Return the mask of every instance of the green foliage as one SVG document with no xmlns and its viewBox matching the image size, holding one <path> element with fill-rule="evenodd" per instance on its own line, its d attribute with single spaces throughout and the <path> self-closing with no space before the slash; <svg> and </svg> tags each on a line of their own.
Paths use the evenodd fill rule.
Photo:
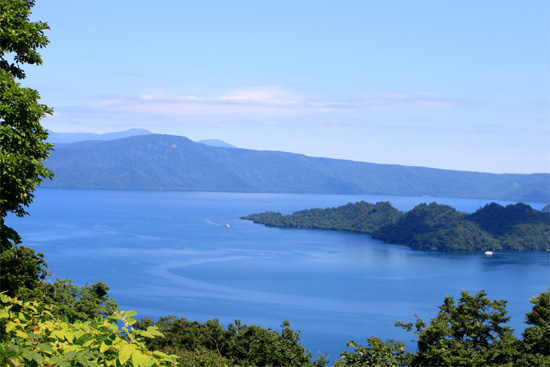
<svg viewBox="0 0 550 367">
<path fill-rule="evenodd" d="M 13 229 L 5 225 L 5 219 L 9 212 L 21 217 L 28 214 L 25 209 L 33 200 L 35 187 L 41 183 L 44 178 L 51 178 L 53 175 L 43 164 L 52 146 L 46 142 L 47 132 L 38 121 L 47 114 L 53 111 L 46 106 L 38 103 L 39 96 L 37 91 L 29 88 L 23 88 L 16 80 L 26 77 L 21 65 L 28 64 L 41 64 L 42 60 L 37 50 L 47 45 L 48 41 L 43 32 L 49 26 L 41 22 L 30 22 L 29 18 L 34 1 L 12 0 L 0 0 L 0 189 L 0 269 L 0 283 L 4 292 L 14 297 L 20 289 L 32 290 L 40 286 L 48 274 L 47 267 L 42 254 L 24 246 L 16 247 L 22 242 L 19 234 Z"/>
<path fill-rule="evenodd" d="M 241 323 L 238 319 L 224 328 L 217 319 L 201 323 L 197 321 L 191 321 L 173 316 L 160 318 L 156 324 L 150 319 L 144 319 L 135 325 L 139 328 L 145 329 L 155 324 L 166 338 L 150 340 L 147 343 L 148 347 L 181 356 L 184 361 L 182 365 L 196 365 L 275 366 L 324 366 L 327 361 L 322 357 L 315 362 L 311 362 L 312 354 L 301 345 L 299 339 L 299 332 L 291 329 L 288 322 L 283 322 L 281 331 L 267 329 L 254 325 L 249 326 Z"/>
<path fill-rule="evenodd" d="M 180 357 L 179 360 L 179 365 L 182 367 L 226 367 L 231 365 L 231 361 L 225 357 L 221 356 L 215 351 L 208 349 L 204 347 L 200 347 L 193 351 L 177 349 L 174 354 Z M 173 352 L 164 351 L 167 353 L 171 353 Z"/>
<path fill-rule="evenodd" d="M 9 239 L 12 244 L 20 243 L 20 237 L 5 227 L 4 219 L 10 211 L 20 216 L 27 214 L 24 207 L 29 205 L 33 201 L 35 187 L 41 183 L 44 178 L 49 178 L 54 175 L 42 164 L 47 157 L 52 145 L 45 142 L 48 132 L 39 124 L 39 120 L 46 114 L 52 112 L 49 108 L 38 103 L 38 93 L 32 89 L 20 87 L 20 84 L 15 82 L 10 74 L 4 70 L 0 70 L 0 161 L 2 178 L 0 189 L 0 207 L 2 239 L 1 244 L 3 250 L 10 246 Z"/>
<path fill-rule="evenodd" d="M 57 279 L 48 290 L 48 294 L 49 302 L 52 306 L 52 312 L 55 316 L 59 316 L 69 322 L 84 321 L 108 317 L 119 310 L 115 300 L 108 296 L 109 287 L 105 283 L 97 282 L 91 285 L 78 286 L 73 284 L 71 280 L 63 280 Z"/>
<path fill-rule="evenodd" d="M 47 45 L 48 41 L 42 32 L 49 28 L 46 23 L 29 21 L 30 9 L 34 5 L 34 1 L 12 0 L 0 0 L 0 165 L 1 169 L 0 192 L 0 250 L 4 251 L 21 242 L 20 236 L 3 222 L 10 211 L 20 217 L 26 215 L 25 207 L 31 203 L 34 197 L 33 193 L 36 187 L 46 178 L 54 176 L 43 164 L 53 145 L 46 143 L 47 132 L 38 121 L 47 114 L 51 114 L 52 110 L 46 106 L 38 103 L 39 95 L 37 91 L 29 88 L 24 88 L 15 80 L 24 78 L 25 74 L 21 67 L 24 64 L 41 64 L 42 60 L 37 50 Z"/>
<path fill-rule="evenodd" d="M 50 28 L 46 23 L 40 22 L 30 22 L 29 17 L 31 13 L 31 9 L 36 2 L 32 0 L 0 0 L 0 69 L 7 71 L 16 78 L 21 79 L 25 78 L 25 74 L 21 66 L 23 64 L 42 64 L 42 59 L 37 49 L 45 47 L 49 42 L 43 31 Z M 13 60 L 9 61 L 12 56 Z"/>
<path fill-rule="evenodd" d="M 538 250 L 549 249 L 550 235 L 549 214 L 539 211 L 533 209 L 528 205 L 522 203 L 512 204 L 503 207 L 495 203 L 492 203 L 485 206 L 474 213 L 468 216 L 468 220 L 478 225 L 480 229 L 488 233 L 498 241 L 499 241 L 502 247 L 517 250 Z"/>
<path fill-rule="evenodd" d="M 23 302 L 1 293 L 2 308 L 0 312 L 3 341 L 0 347 L 0 362 L 6 366 L 135 366 L 176 366 L 175 357 L 158 351 L 152 352 L 145 347 L 144 339 L 162 337 L 161 333 L 153 326 L 143 330 L 135 330 L 131 327 L 136 321 L 133 317 L 136 313 L 132 311 L 118 313 L 105 319 L 101 318 L 84 322 L 69 323 L 53 316 L 50 307 L 36 302 Z M 116 323 L 122 323 L 122 329 Z"/>
<path fill-rule="evenodd" d="M 291 215 L 269 212 L 250 215 L 240 218 L 269 226 L 288 228 L 302 228 L 340 230 L 364 233 L 371 233 L 373 238 L 380 239 L 387 243 L 402 244 L 417 248 L 455 250 L 527 250 L 531 251 L 550 250 L 550 215 L 533 209 L 528 205 L 519 203 L 503 207 L 495 203 L 489 204 L 470 215 L 458 211 L 450 206 L 433 203 L 429 204 L 420 204 L 408 212 L 402 213 L 386 202 L 380 202 L 375 205 L 363 202 L 333 208 L 304 210 L 295 212 Z"/>
<path fill-rule="evenodd" d="M 526 366 L 550 366 L 550 288 L 530 300 L 533 305 L 532 311 L 526 314 L 526 323 L 530 326 L 525 329 L 522 341 L 514 337 L 512 329 L 506 325 L 510 318 L 506 314 L 506 300 L 490 300 L 483 290 L 472 295 L 465 291 L 461 291 L 461 296 L 457 302 L 451 297 L 446 297 L 436 317 L 430 320 L 429 324 L 418 318 L 415 323 L 396 322 L 396 325 L 414 333 L 416 337 L 416 351 L 412 353 L 406 352 L 404 343 L 389 340 L 385 342 L 375 337 L 367 338 L 368 346 L 357 345 L 354 341 L 347 342 L 347 347 L 354 347 L 354 351 L 341 353 L 342 360 L 334 362 L 335 367 L 354 366 Z"/>
<path fill-rule="evenodd" d="M 412 356 L 411 365 L 434 366 L 468 366 L 513 365 L 517 355 L 518 341 L 513 335 L 513 331 L 509 326 L 505 326 L 509 319 L 506 315 L 506 300 L 489 300 L 483 290 L 472 295 L 463 290 L 457 304 L 452 297 L 445 297 L 444 302 L 437 316 L 431 320 L 429 325 L 417 317 L 416 323 L 405 323 L 399 322 L 395 324 L 413 332 L 418 338 L 417 344 L 418 352 Z"/>
<path fill-rule="evenodd" d="M 374 231 L 372 236 L 387 243 L 397 243 L 417 248 L 463 250 L 501 249 L 502 245 L 489 234 L 482 230 L 474 223 L 467 220 L 467 215 L 449 206 L 432 203 L 430 204 L 420 204 L 405 214 L 393 223 L 384 225 Z"/>
<path fill-rule="evenodd" d="M 358 345 L 353 341 L 348 342 L 346 346 L 355 348 L 353 352 L 345 352 L 341 353 L 342 360 L 335 362 L 334 367 L 341 367 L 352 366 L 356 367 L 365 366 L 390 367 L 406 366 L 412 355 L 405 351 L 405 344 L 401 342 L 396 342 L 391 339 L 384 342 L 379 338 L 375 337 L 370 337 L 366 339 L 369 346 Z"/>
<path fill-rule="evenodd" d="M 14 246 L 3 250 L 0 256 L 0 282 L 2 290 L 9 296 L 16 296 L 21 289 L 32 290 L 41 286 L 48 273 L 47 269 L 47 265 L 44 259 L 44 255 L 40 253 L 36 253 L 33 249 L 23 246 Z"/>
<path fill-rule="evenodd" d="M 69 322 L 73 322 L 77 320 L 85 321 L 101 317 L 106 317 L 119 310 L 115 300 L 108 296 L 109 287 L 105 283 L 97 282 L 91 285 L 77 286 L 70 281 L 57 279 L 53 284 L 46 283 L 45 279 L 49 274 L 43 253 L 36 253 L 33 249 L 23 246 L 17 246 L 5 250 L 0 256 L 0 277 L 2 291 L 8 296 L 52 305 L 52 313 L 65 319 Z"/>
<path fill-rule="evenodd" d="M 550 288 L 544 292 L 529 300 L 533 305 L 532 311 L 526 314 L 526 319 L 525 323 L 529 325 L 523 332 L 522 349 L 522 354 L 517 364 L 524 366 L 550 366 Z"/>
<path fill-rule="evenodd" d="M 385 224 L 394 222 L 402 214 L 397 209 L 393 208 L 389 202 L 380 202 L 376 204 L 372 204 L 362 201 L 354 204 L 350 203 L 336 208 L 318 209 L 314 209 L 298 211 L 290 215 L 281 215 L 280 213 L 270 212 L 248 215 L 240 219 L 251 220 L 255 223 L 261 223 L 270 226 L 286 228 L 324 229 L 350 231 L 356 232 L 369 233 Z"/>
</svg>

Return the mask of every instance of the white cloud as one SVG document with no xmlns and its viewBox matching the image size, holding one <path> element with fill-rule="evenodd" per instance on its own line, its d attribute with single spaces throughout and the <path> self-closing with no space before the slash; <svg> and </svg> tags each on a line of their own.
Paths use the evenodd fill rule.
<svg viewBox="0 0 550 367">
<path fill-rule="evenodd" d="M 437 108 L 440 107 L 450 107 L 458 104 L 458 101 L 445 96 L 432 93 L 383 93 L 371 96 L 366 96 L 357 103 L 361 105 L 366 109 L 371 110 L 385 110 L 402 108 L 407 107 Z"/>
<path fill-rule="evenodd" d="M 275 105 L 296 105 L 300 103 L 303 98 L 300 95 L 286 91 L 283 88 L 275 86 L 269 86 L 265 87 L 247 88 L 233 91 L 214 100 L 234 102 L 241 104 L 252 104 Z"/>
<path fill-rule="evenodd" d="M 134 96 L 113 96 L 97 102 L 85 105 L 59 107 L 55 110 L 64 115 L 76 117 L 85 115 L 89 118 L 95 116 L 99 117 L 106 116 L 126 119 L 134 117 L 150 119 L 190 117 L 195 116 L 218 116 L 220 121 L 226 115 L 259 116 L 307 115 L 332 113 L 391 110 L 415 107 L 422 108 L 437 108 L 455 106 L 459 102 L 449 97 L 431 93 L 384 93 L 362 96 L 347 100 L 339 101 L 312 95 L 295 93 L 278 86 L 265 86 L 238 89 L 213 97 L 198 97 L 190 95 L 174 96 L 166 96 L 159 93 Z"/>
</svg>

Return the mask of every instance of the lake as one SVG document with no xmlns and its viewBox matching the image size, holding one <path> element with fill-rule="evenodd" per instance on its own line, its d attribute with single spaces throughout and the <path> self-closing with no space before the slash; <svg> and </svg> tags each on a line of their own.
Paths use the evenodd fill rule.
<svg viewBox="0 0 550 367">
<path fill-rule="evenodd" d="M 289 320 L 292 328 L 301 330 L 301 342 L 316 356 L 318 351 L 329 354 L 331 360 L 337 359 L 350 339 L 362 344 L 369 335 L 409 342 L 413 335 L 393 326 L 393 321 L 415 321 L 414 313 L 426 321 L 435 316 L 444 296 L 459 297 L 462 289 L 472 292 L 484 289 L 490 298 L 507 298 L 511 325 L 519 336 L 524 328 L 524 314 L 532 308 L 527 299 L 537 295 L 550 286 L 549 253 L 496 253 L 492 256 L 476 253 L 413 250 L 405 246 L 385 244 L 366 235 L 342 232 L 270 228 L 237 218 L 245 215 L 271 210 L 287 214 L 303 209 L 332 207 L 362 200 L 369 202 L 387 201 L 400 210 L 410 210 L 417 204 L 434 202 L 450 205 L 462 211 L 472 212 L 492 201 L 475 199 L 429 198 L 354 195 L 312 195 L 70 190 L 39 189 L 26 218 L 8 217 L 7 224 L 18 230 L 26 244 L 44 254 L 53 278 L 70 279 L 80 285 L 102 281 L 111 286 L 110 294 L 124 310 L 138 310 L 138 318 L 173 315 L 201 321 L 217 317 L 223 325 L 240 318 L 244 322 L 278 329 L 282 321 Z M 528 203 L 540 210 L 545 203 Z M 415 347 L 408 342 L 408 350 Z"/>
</svg>

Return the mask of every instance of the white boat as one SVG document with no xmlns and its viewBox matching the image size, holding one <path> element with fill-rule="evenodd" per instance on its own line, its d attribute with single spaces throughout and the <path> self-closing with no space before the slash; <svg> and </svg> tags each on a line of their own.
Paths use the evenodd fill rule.
<svg viewBox="0 0 550 367">
<path fill-rule="evenodd" d="M 226 224 L 226 227 L 229 228 L 231 226 L 228 224 Z"/>
<path fill-rule="evenodd" d="M 493 255 L 493 251 L 487 251 L 486 250 L 485 255 Z"/>
</svg>

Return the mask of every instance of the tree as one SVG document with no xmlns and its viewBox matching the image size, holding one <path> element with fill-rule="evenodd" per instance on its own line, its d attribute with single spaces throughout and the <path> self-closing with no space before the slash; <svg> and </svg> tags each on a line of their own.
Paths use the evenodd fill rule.
<svg viewBox="0 0 550 367">
<path fill-rule="evenodd" d="M 526 319 L 525 324 L 531 325 L 523 331 L 522 350 L 522 357 L 517 364 L 527 366 L 550 366 L 550 287 L 547 291 L 542 293 L 536 297 L 531 298 L 530 301 L 533 305 L 532 311 L 526 314 Z"/>
<path fill-rule="evenodd" d="M 367 337 L 368 346 L 359 345 L 352 341 L 348 342 L 346 346 L 355 348 L 353 352 L 345 352 L 341 353 L 342 361 L 336 361 L 334 367 L 341 367 L 352 366 L 356 367 L 365 366 L 390 367 L 406 366 L 411 356 L 405 349 L 405 344 L 401 342 L 396 342 L 391 339 L 384 342 L 380 338 L 374 337 Z"/>
<path fill-rule="evenodd" d="M 13 247 L 4 250 L 0 255 L 0 287 L 10 296 L 21 296 L 20 292 L 28 293 L 42 285 L 42 281 L 49 275 L 43 254 L 37 253 L 31 248 L 23 246 Z"/>
<path fill-rule="evenodd" d="M 46 302 L 52 305 L 52 313 L 72 323 L 78 320 L 83 321 L 87 321 L 103 317 L 109 317 L 119 310 L 117 303 L 107 293 L 109 289 L 108 285 L 102 282 L 97 282 L 91 285 L 78 286 L 73 284 L 71 280 L 63 280 L 57 279 L 48 289 L 47 297 L 51 298 Z"/>
<path fill-rule="evenodd" d="M 47 268 L 43 255 L 25 247 L 16 248 L 21 242 L 21 238 L 15 230 L 5 225 L 5 219 L 10 212 L 20 217 L 28 214 L 25 209 L 33 201 L 35 188 L 46 178 L 54 176 L 43 164 L 53 145 L 46 142 L 48 132 L 40 125 L 40 119 L 53 112 L 50 108 L 38 102 L 39 96 L 38 91 L 28 88 L 23 88 L 16 80 L 25 78 L 25 73 L 21 66 L 25 64 L 41 64 L 42 60 L 38 50 L 48 45 L 48 40 L 43 31 L 50 28 L 44 22 L 30 22 L 29 17 L 34 0 L 0 0 L 0 189 L 0 262 L 2 266 L 0 281 L 3 290 L 14 296 L 19 286 L 33 287 L 47 275 Z"/>
<path fill-rule="evenodd" d="M 25 209 L 33 201 L 35 188 L 44 179 L 54 176 L 43 164 L 53 145 L 46 142 L 48 133 L 40 124 L 40 119 L 54 111 L 45 105 L 38 103 L 39 95 L 37 91 L 30 88 L 23 88 L 15 79 L 25 79 L 25 74 L 22 68 L 24 64 L 42 64 L 42 59 L 37 50 L 46 46 L 49 42 L 43 31 L 50 28 L 44 22 L 30 22 L 29 17 L 34 0 L 0 0 L 0 161 L 1 169 L 0 192 L 0 219 L 1 249 L 3 250 L 21 242 L 19 235 L 12 229 L 5 225 L 4 220 L 9 212 L 22 216 L 28 214 Z"/>
<path fill-rule="evenodd" d="M 238 320 L 224 328 L 217 319 L 208 320 L 204 323 L 188 320 L 174 316 L 160 318 L 158 322 L 146 318 L 136 323 L 136 328 L 144 330 L 154 325 L 158 327 L 165 337 L 161 339 L 149 339 L 146 344 L 149 349 L 162 351 L 171 354 L 179 355 L 183 361 L 181 365 L 188 366 L 274 366 L 324 366 L 328 361 L 321 355 L 316 361 L 311 361 L 313 355 L 303 347 L 299 339 L 299 331 L 292 330 L 289 323 L 285 321 L 281 324 L 282 331 L 264 328 L 256 325 L 247 325 Z"/>
<path fill-rule="evenodd" d="M 398 322 L 395 326 L 400 326 L 414 333 L 418 338 L 417 344 L 418 352 L 413 356 L 411 365 L 433 366 L 437 365 L 460 366 L 513 365 L 517 356 L 518 342 L 509 326 L 504 326 L 508 321 L 505 300 L 490 300 L 483 290 L 472 295 L 463 290 L 457 304 L 452 297 L 445 297 L 444 302 L 437 316 L 431 320 L 429 326 L 417 317 L 416 324 Z"/>
</svg>

